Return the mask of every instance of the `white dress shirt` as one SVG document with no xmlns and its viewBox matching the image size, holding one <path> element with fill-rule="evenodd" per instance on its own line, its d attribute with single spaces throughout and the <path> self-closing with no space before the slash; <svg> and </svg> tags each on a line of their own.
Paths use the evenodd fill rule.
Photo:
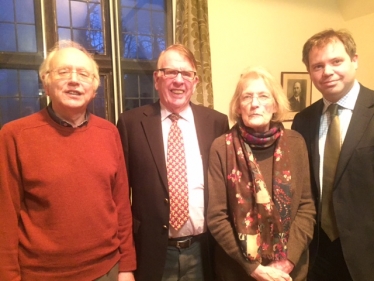
<svg viewBox="0 0 374 281">
<path fill-rule="evenodd" d="M 200 234 L 206 231 L 206 225 L 204 217 L 204 179 L 202 159 L 198 142 L 193 113 L 191 107 L 189 106 L 182 112 L 178 114 L 182 117 L 178 121 L 178 125 L 181 129 L 185 146 L 185 150 L 187 171 L 189 201 L 189 218 L 185 225 L 184 225 L 177 231 L 170 226 L 169 229 L 169 238 L 181 237 Z M 161 104 L 161 118 L 163 139 L 165 156 L 165 162 L 167 162 L 168 136 L 172 122 L 168 116 L 173 113 L 169 111 Z"/>
</svg>

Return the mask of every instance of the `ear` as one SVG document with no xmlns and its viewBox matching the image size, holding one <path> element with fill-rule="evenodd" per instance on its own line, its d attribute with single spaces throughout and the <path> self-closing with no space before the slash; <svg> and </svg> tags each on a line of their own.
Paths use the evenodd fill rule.
<svg viewBox="0 0 374 281">
<path fill-rule="evenodd" d="M 274 114 L 278 112 L 278 106 L 277 102 L 274 101 L 273 110 L 272 114 L 273 113 Z"/>
<path fill-rule="evenodd" d="M 43 83 L 43 87 L 45 95 L 50 96 L 49 91 L 49 84 L 44 81 Z"/>
<path fill-rule="evenodd" d="M 153 72 L 154 86 L 157 91 L 158 91 L 158 82 L 160 78 L 159 73 L 159 71 L 155 71 Z"/>
<path fill-rule="evenodd" d="M 358 54 L 355 54 L 352 58 L 352 62 L 354 63 L 356 71 L 358 68 Z"/>
<path fill-rule="evenodd" d="M 196 75 L 193 81 L 193 93 L 195 91 L 198 83 L 199 83 L 199 79 L 198 75 Z"/>
</svg>

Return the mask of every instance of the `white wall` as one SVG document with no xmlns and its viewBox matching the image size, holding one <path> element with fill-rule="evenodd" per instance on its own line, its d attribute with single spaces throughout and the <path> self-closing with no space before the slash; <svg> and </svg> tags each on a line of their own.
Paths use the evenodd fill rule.
<svg viewBox="0 0 374 281">
<path fill-rule="evenodd" d="M 374 89 L 374 34 L 373 30 L 374 24 L 374 13 L 358 17 L 347 21 L 348 28 L 352 33 L 354 37 L 357 46 L 357 50 L 359 61 L 358 65 L 357 78 L 361 84 L 369 88 Z"/>
<path fill-rule="evenodd" d="M 209 14 L 209 24 L 212 60 L 212 73 L 214 97 L 214 109 L 228 114 L 228 105 L 240 74 L 243 69 L 249 66 L 261 65 L 265 67 L 280 81 L 281 72 L 306 72 L 305 67 L 301 61 L 302 46 L 309 37 L 322 30 L 328 28 L 340 29 L 345 28 L 351 31 L 356 41 L 360 58 L 365 60 L 359 62 L 359 68 L 369 69 L 364 76 L 359 70 L 358 79 L 369 87 L 374 88 L 374 81 L 370 77 L 374 72 L 373 60 L 374 34 L 368 30 L 374 26 L 374 14 L 368 15 L 345 21 L 340 10 L 339 3 L 335 0 L 209 0 L 208 4 Z M 322 95 L 313 87 L 312 92 L 312 102 L 318 100 Z M 290 127 L 291 122 L 285 122 L 285 127 Z M 364 32 L 360 31 L 364 25 Z"/>
</svg>

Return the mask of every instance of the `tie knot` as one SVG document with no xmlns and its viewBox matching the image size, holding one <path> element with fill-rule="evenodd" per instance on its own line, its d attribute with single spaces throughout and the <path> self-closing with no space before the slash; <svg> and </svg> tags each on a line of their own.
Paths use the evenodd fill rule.
<svg viewBox="0 0 374 281">
<path fill-rule="evenodd" d="M 331 116 L 331 118 L 332 118 L 337 115 L 338 115 L 338 111 L 339 105 L 337 104 L 330 104 L 327 110 L 328 110 Z"/>
<path fill-rule="evenodd" d="M 173 113 L 168 116 L 172 121 L 173 122 L 175 122 L 179 120 L 180 119 L 180 115 Z"/>
</svg>

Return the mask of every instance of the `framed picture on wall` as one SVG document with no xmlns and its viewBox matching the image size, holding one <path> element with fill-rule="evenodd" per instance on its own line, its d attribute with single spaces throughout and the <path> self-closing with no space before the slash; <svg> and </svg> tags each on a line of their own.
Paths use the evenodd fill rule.
<svg viewBox="0 0 374 281">
<path fill-rule="evenodd" d="M 308 72 L 281 72 L 281 83 L 284 91 L 290 103 L 291 112 L 287 116 L 286 120 L 293 120 L 296 113 L 302 110 L 311 104 L 311 93 L 312 89 L 311 80 Z"/>
</svg>

